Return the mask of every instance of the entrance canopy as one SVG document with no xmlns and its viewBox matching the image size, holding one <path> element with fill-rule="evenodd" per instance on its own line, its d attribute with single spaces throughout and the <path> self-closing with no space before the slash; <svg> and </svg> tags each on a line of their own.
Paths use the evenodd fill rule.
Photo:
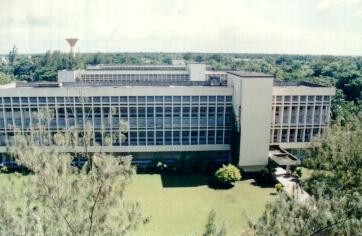
<svg viewBox="0 0 362 236">
<path fill-rule="evenodd" d="M 269 158 L 273 161 L 280 166 L 296 166 L 300 165 L 300 160 L 296 157 L 290 153 L 276 145 L 272 145 L 274 146 L 270 146 L 269 153 Z"/>
</svg>

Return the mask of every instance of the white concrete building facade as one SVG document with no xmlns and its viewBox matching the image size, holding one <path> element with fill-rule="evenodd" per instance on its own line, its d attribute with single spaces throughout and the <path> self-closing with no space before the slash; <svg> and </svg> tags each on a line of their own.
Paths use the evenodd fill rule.
<svg viewBox="0 0 362 236">
<path fill-rule="evenodd" d="M 88 122 L 94 126 L 94 136 L 89 150 L 122 153 L 132 153 L 136 160 L 148 160 L 154 158 L 176 158 L 183 154 L 217 159 L 223 161 L 234 160 L 242 168 L 259 168 L 267 164 L 269 145 L 279 145 L 285 148 L 298 148 L 307 147 L 314 136 L 322 134 L 329 121 L 331 96 L 335 94 L 335 89 L 302 82 L 288 82 L 274 81 L 273 76 L 260 73 L 215 71 L 203 64 L 186 64 L 178 63 L 174 65 L 104 65 L 88 66 L 85 70 L 69 71 L 58 71 L 58 83 L 22 83 L 0 86 L 0 153 L 6 153 L 8 141 L 14 134 L 15 129 L 25 133 L 38 122 L 37 113 L 44 108 L 53 111 L 53 119 L 48 122 L 47 129 L 50 135 L 72 127 L 82 127 Z M 129 124 L 125 142 L 114 139 L 110 145 L 105 143 L 107 137 L 119 135 L 119 125 L 122 120 Z M 2 160 L 6 158 L 4 154 Z"/>
</svg>

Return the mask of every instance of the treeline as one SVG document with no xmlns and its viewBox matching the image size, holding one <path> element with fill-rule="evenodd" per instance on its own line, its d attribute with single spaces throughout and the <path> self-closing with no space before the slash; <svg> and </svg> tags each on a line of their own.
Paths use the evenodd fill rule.
<svg viewBox="0 0 362 236">
<path fill-rule="evenodd" d="M 8 75 L 18 80 L 29 81 L 56 81 L 57 77 L 57 71 L 65 69 L 84 69 L 86 64 L 106 64 L 110 63 L 121 64 L 171 64 L 172 59 L 183 59 L 187 61 L 201 62 L 210 64 L 216 70 L 240 70 L 262 72 L 275 75 L 277 79 L 284 80 L 301 80 L 308 81 L 324 85 L 330 85 L 335 86 L 338 90 L 333 102 L 332 116 L 333 120 L 344 120 L 352 114 L 356 114 L 361 108 L 362 76 L 362 57 L 293 55 L 251 54 L 196 53 L 89 53 L 79 54 L 74 58 L 69 56 L 69 54 L 58 51 L 48 51 L 44 54 L 26 55 L 21 55 L 17 53 L 17 49 L 15 46 L 9 53 L 9 63 L 0 65 L 0 72 Z"/>
</svg>

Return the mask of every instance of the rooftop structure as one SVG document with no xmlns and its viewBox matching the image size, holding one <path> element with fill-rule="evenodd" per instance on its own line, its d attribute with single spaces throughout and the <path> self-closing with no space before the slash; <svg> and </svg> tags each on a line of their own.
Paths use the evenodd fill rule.
<svg viewBox="0 0 362 236">
<path fill-rule="evenodd" d="M 12 127 L 17 127 L 25 132 L 38 122 L 35 115 L 40 109 L 51 109 L 54 113 L 54 119 L 49 121 L 47 129 L 50 136 L 61 130 L 75 126 L 80 127 L 90 121 L 94 127 L 94 136 L 89 151 L 102 151 L 120 153 L 132 153 L 138 163 L 155 158 L 173 159 L 185 155 L 227 162 L 232 160 L 238 165 L 246 169 L 259 169 L 267 164 L 270 146 L 275 145 L 281 148 L 301 148 L 308 147 L 314 137 L 322 135 L 329 121 L 331 97 L 335 94 L 336 89 L 305 82 L 274 81 L 274 76 L 261 73 L 237 71 L 217 71 L 204 64 L 190 63 L 185 65 L 180 62 L 173 65 L 88 65 L 85 70 L 58 71 L 58 82 L 36 83 L 27 83 L 21 82 L 0 86 L 0 151 L 5 161 L 7 141 L 14 135 Z M 122 120 L 130 124 L 125 143 L 113 139 L 110 146 L 107 137 L 119 136 L 119 125 Z"/>
</svg>

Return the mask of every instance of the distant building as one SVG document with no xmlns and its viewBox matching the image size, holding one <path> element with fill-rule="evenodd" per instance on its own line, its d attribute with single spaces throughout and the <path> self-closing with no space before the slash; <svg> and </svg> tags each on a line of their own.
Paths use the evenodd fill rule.
<svg viewBox="0 0 362 236">
<path fill-rule="evenodd" d="M 93 144 L 88 148 L 91 152 L 102 150 L 108 152 L 133 154 L 135 162 L 146 162 L 155 158 L 173 159 L 184 155 L 209 158 L 219 161 L 233 160 L 241 167 L 248 169 L 259 169 L 268 163 L 269 145 L 278 145 L 283 148 L 303 148 L 309 146 L 314 136 L 322 135 L 329 121 L 331 98 L 335 93 L 335 88 L 320 86 L 305 82 L 274 81 L 274 77 L 263 73 L 230 71 L 214 71 L 204 64 L 188 64 L 176 63 L 172 65 L 103 65 L 87 66 L 86 70 L 66 71 L 58 71 L 58 83 L 18 83 L 14 86 L 0 87 L 0 153 L 7 153 L 6 141 L 14 135 L 12 127 L 18 127 L 24 132 L 37 122 L 35 114 L 41 108 L 53 109 L 55 119 L 48 123 L 49 135 L 74 126 L 82 127 L 86 122 L 91 122 L 94 127 Z M 104 145 L 107 133 L 117 134 L 120 119 L 129 122 L 126 142 L 114 141 L 111 146 Z"/>
<path fill-rule="evenodd" d="M 3 65 L 7 65 L 9 63 L 8 59 L 4 56 L 2 56 L 1 59 L 0 64 Z"/>
</svg>

